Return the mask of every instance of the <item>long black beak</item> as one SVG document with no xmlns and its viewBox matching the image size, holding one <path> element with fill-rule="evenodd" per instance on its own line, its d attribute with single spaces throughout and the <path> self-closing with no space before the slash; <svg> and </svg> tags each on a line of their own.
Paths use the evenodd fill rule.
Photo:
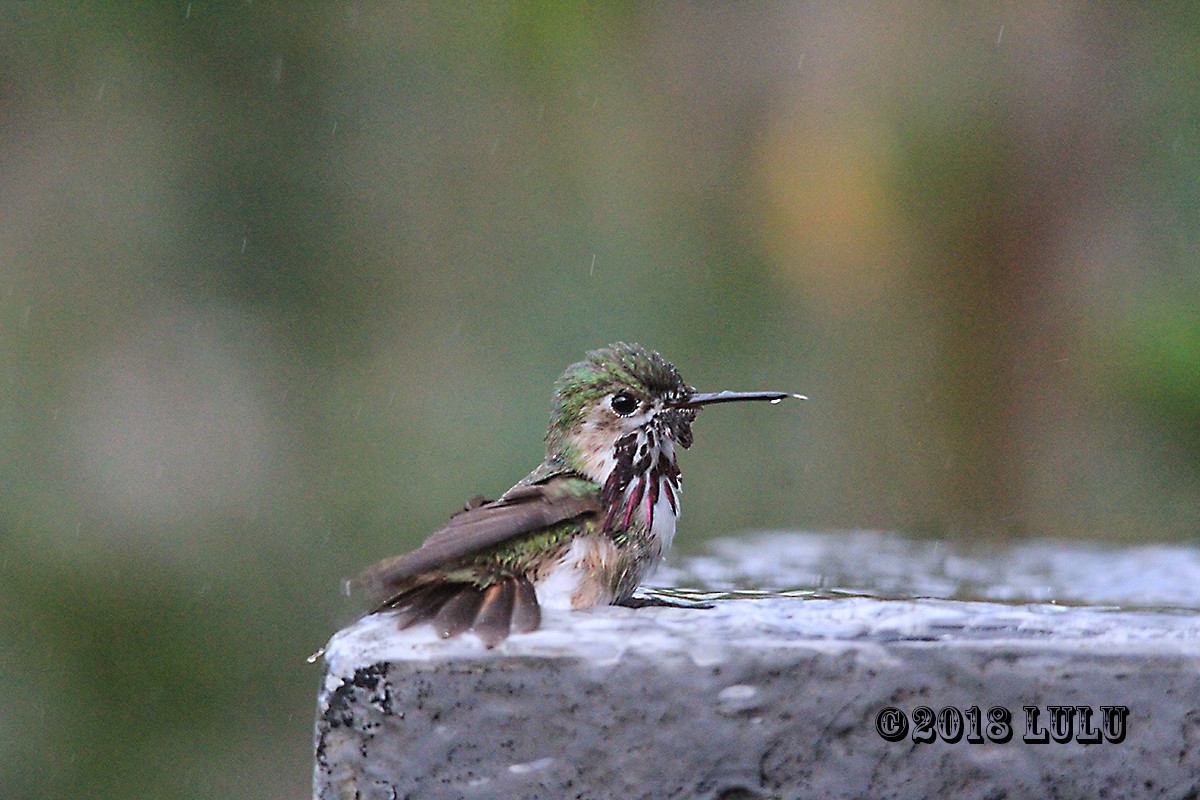
<svg viewBox="0 0 1200 800">
<path fill-rule="evenodd" d="M 695 393 L 686 399 L 674 404 L 675 408 L 697 408 L 704 405 L 732 402 L 755 401 L 765 401 L 774 404 L 788 398 L 809 399 L 803 395 L 784 392 L 743 392 L 724 391 L 713 393 Z"/>
</svg>

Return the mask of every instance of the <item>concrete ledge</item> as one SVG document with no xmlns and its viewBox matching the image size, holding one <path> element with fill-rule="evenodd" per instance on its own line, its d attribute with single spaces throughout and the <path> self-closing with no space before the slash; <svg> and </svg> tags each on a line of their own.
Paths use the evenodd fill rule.
<svg viewBox="0 0 1200 800">
<path fill-rule="evenodd" d="M 400 634 L 385 615 L 364 619 L 335 636 L 329 645 L 318 707 L 314 788 L 316 798 L 714 798 L 805 798 L 1196 797 L 1200 786 L 1200 614 L 1176 611 L 1125 612 L 1104 608 L 834 596 L 818 599 L 801 594 L 719 599 L 709 610 L 607 608 L 546 614 L 543 631 L 512 638 L 489 652 L 471 635 L 440 642 L 426 626 Z M 979 709 L 986 727 L 990 708 L 1006 710 L 1013 718 L 1008 742 L 980 727 L 982 743 L 946 742 L 946 725 L 929 727 L 936 741 L 920 744 L 920 707 Z M 1064 743 L 1026 744 L 1026 705 L 1040 709 L 1034 732 L 1051 738 L 1052 706 L 1090 708 L 1089 726 L 1074 711 Z M 1129 708 L 1122 731 L 1101 730 L 1105 706 Z M 894 742 L 881 735 L 895 730 L 898 717 L 888 707 L 902 713 L 910 728 Z"/>
</svg>

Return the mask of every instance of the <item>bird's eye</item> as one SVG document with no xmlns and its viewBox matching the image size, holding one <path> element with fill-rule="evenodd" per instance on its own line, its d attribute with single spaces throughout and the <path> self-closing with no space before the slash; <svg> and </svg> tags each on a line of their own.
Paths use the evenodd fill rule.
<svg viewBox="0 0 1200 800">
<path fill-rule="evenodd" d="M 639 405 L 638 401 L 634 398 L 626 394 L 616 394 L 611 397 L 610 404 L 611 408 L 617 413 L 622 416 L 627 416 L 634 413 L 638 409 Z"/>
</svg>

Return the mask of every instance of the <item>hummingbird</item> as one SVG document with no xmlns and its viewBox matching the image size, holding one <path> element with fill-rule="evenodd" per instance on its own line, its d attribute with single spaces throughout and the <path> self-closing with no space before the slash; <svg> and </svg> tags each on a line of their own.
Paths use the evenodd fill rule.
<svg viewBox="0 0 1200 800">
<path fill-rule="evenodd" d="M 681 482 L 677 451 L 693 444 L 692 424 L 701 406 L 758 400 L 777 403 L 786 398 L 804 396 L 781 392 L 734 392 L 700 393 L 685 383 L 676 367 L 657 352 L 620 342 L 587 353 L 585 359 L 568 367 L 556 382 L 544 462 L 495 501 L 476 498 L 414 551 L 374 564 L 358 580 L 380 602 L 372 613 L 395 612 L 401 629 L 429 621 L 443 639 L 472 630 L 490 649 L 514 632 L 530 632 L 540 627 L 541 607 L 579 609 L 608 604 L 639 605 L 631 595 L 654 570 L 672 543 L 680 510 Z"/>
</svg>

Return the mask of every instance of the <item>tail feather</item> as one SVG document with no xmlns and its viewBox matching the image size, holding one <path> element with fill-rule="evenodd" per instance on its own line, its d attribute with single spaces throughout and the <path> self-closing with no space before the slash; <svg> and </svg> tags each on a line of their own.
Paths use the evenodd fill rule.
<svg viewBox="0 0 1200 800">
<path fill-rule="evenodd" d="M 429 583 L 397 595 L 375 610 L 397 612 L 398 628 L 404 629 L 426 622 L 431 622 L 440 637 L 449 638 L 472 629 L 489 649 L 494 647 L 514 632 L 531 632 L 540 626 L 541 614 L 533 584 L 526 578 L 520 575 L 483 588 L 468 583 Z"/>
<path fill-rule="evenodd" d="M 484 591 L 481 604 L 473 626 L 475 632 L 488 648 L 493 647 L 509 635 L 516 589 L 516 581 L 511 580 L 491 586 Z"/>
<path fill-rule="evenodd" d="M 397 610 L 398 627 L 402 630 L 420 623 L 430 620 L 453 595 L 457 589 L 453 586 L 446 584 L 428 584 L 393 598 L 381 606 L 375 611 Z"/>
<path fill-rule="evenodd" d="M 528 579 L 520 578 L 516 582 L 516 595 L 514 599 L 512 614 L 512 630 L 519 632 L 530 632 L 535 630 L 540 626 L 541 618 L 541 612 L 533 585 Z"/>
<path fill-rule="evenodd" d="M 450 638 L 470 629 L 484 597 L 478 588 L 468 585 L 464 586 L 449 598 L 437 613 L 433 621 L 434 628 L 441 638 Z"/>
</svg>

